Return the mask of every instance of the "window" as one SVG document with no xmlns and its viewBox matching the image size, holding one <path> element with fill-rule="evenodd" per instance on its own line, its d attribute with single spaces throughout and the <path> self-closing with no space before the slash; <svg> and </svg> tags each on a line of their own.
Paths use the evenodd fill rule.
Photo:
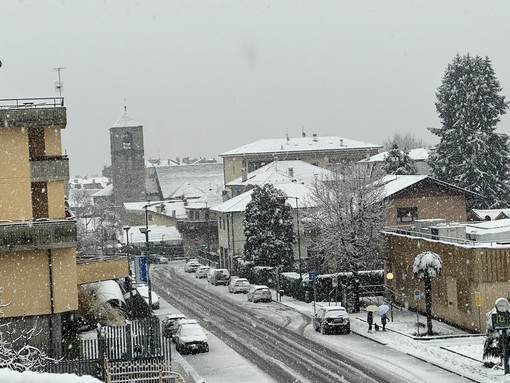
<svg viewBox="0 0 510 383">
<path fill-rule="evenodd" d="M 406 207 L 404 208 L 397 208 L 397 221 L 400 222 L 412 222 L 418 219 L 417 207 Z"/>
<path fill-rule="evenodd" d="M 123 140 L 122 145 L 123 143 L 123 149 L 128 150 L 132 149 L 132 142 L 133 140 L 132 135 L 130 132 L 126 132 L 123 136 Z"/>
</svg>

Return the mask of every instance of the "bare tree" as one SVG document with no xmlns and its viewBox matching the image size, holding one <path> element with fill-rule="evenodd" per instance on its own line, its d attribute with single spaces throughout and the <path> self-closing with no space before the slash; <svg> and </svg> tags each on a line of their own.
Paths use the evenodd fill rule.
<svg viewBox="0 0 510 383">
<path fill-rule="evenodd" d="M 413 133 L 409 132 L 401 133 L 395 132 L 393 136 L 385 140 L 383 145 L 386 150 L 390 150 L 395 144 L 398 148 L 410 150 L 412 149 L 424 147 L 425 145 L 423 140 L 415 137 Z"/>
<path fill-rule="evenodd" d="M 355 304 L 354 310 L 358 312 L 360 308 L 359 295 L 359 271 L 371 269 L 382 266 L 378 257 L 382 249 L 383 243 L 383 237 L 380 232 L 384 225 L 386 212 L 386 204 L 383 197 L 381 185 L 373 179 L 359 167 L 354 166 L 347 168 L 343 173 L 335 172 L 332 178 L 316 182 L 312 192 L 312 200 L 315 207 L 306 219 L 307 224 L 314 232 L 311 251 L 323 255 L 325 272 L 352 272 L 354 277 L 353 292 Z"/>
<path fill-rule="evenodd" d="M 55 359 L 48 357 L 46 353 L 38 348 L 29 344 L 34 336 L 38 336 L 40 332 L 35 324 L 31 329 L 13 329 L 10 323 L 6 323 L 0 326 L 0 368 L 8 368 L 19 372 L 28 371 L 38 371 L 42 368 L 49 362 Z M 9 304 L 2 304 L 3 308 Z"/>
</svg>

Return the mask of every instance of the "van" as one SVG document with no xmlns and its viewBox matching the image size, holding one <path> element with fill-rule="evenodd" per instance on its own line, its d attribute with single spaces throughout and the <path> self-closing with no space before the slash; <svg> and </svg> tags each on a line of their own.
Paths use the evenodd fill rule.
<svg viewBox="0 0 510 383">
<path fill-rule="evenodd" d="M 259 285 L 257 286 L 253 286 L 250 290 L 247 295 L 247 300 L 252 302 L 255 303 L 261 301 L 272 302 L 272 296 L 271 292 L 267 286 L 263 285 Z"/>
<path fill-rule="evenodd" d="M 230 280 L 230 274 L 228 270 L 226 269 L 210 269 L 207 277 L 208 281 L 209 282 L 215 286 L 219 284 L 228 285 Z"/>
</svg>

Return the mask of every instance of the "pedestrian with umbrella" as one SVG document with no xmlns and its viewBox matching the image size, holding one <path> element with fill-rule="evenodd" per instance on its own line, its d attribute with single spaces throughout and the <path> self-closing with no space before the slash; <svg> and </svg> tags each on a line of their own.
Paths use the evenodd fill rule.
<svg viewBox="0 0 510 383">
<path fill-rule="evenodd" d="M 370 305 L 366 307 L 367 314 L 368 332 L 368 333 L 372 333 L 373 317 L 373 313 L 377 311 L 378 309 L 378 307 L 374 305 Z"/>
<path fill-rule="evenodd" d="M 385 328 L 387 321 L 388 323 L 388 318 L 386 314 L 389 310 L 389 307 L 386 305 L 384 304 L 380 306 L 379 305 L 378 309 L 376 313 L 381 316 L 382 331 L 386 331 Z"/>
</svg>

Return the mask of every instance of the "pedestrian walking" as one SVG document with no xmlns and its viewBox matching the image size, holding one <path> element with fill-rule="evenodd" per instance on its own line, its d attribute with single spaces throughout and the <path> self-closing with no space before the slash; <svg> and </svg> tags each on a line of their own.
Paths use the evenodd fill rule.
<svg viewBox="0 0 510 383">
<path fill-rule="evenodd" d="M 372 311 L 368 311 L 367 316 L 368 329 L 368 333 L 372 333 L 373 317 L 373 313 Z"/>
<path fill-rule="evenodd" d="M 382 331 L 386 331 L 385 328 L 386 324 L 388 320 L 388 318 L 386 314 L 383 314 L 381 317 Z"/>
</svg>

